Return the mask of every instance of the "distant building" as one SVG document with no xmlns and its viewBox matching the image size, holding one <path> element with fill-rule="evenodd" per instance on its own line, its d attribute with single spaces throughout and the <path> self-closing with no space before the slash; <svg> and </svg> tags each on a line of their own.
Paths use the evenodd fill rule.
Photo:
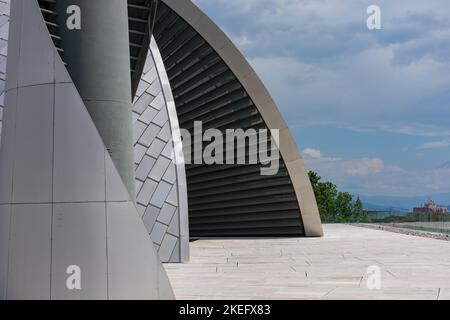
<svg viewBox="0 0 450 320">
<path fill-rule="evenodd" d="M 444 214 L 449 212 L 448 208 L 438 206 L 435 202 L 430 199 L 425 203 L 424 203 L 423 207 L 414 208 L 413 211 L 415 213 L 442 213 Z"/>
</svg>

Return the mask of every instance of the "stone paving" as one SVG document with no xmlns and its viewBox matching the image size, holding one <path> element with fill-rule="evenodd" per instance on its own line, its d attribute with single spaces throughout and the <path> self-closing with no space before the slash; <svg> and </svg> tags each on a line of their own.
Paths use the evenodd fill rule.
<svg viewBox="0 0 450 320">
<path fill-rule="evenodd" d="M 325 238 L 251 239 L 219 240 L 200 240 L 191 243 L 191 262 L 187 264 L 166 264 L 165 266 L 178 299 L 380 299 L 450 299 L 450 242 L 346 225 L 324 225 Z M 367 267 L 377 266 L 381 272 L 381 287 L 378 291 L 368 289 L 367 284 L 370 279 Z"/>
</svg>

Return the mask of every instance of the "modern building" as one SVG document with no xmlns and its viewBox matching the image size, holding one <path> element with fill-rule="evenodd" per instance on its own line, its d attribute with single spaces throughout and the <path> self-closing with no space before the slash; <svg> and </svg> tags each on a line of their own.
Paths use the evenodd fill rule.
<svg viewBox="0 0 450 320">
<path fill-rule="evenodd" d="M 438 206 L 433 200 L 429 199 L 422 207 L 419 207 L 413 208 L 413 213 L 439 213 L 444 214 L 449 212 L 448 209 L 449 208 Z"/>
<path fill-rule="evenodd" d="M 83 299 L 155 299 L 172 298 L 173 294 L 161 262 L 187 262 L 189 258 L 189 239 L 203 237 L 322 236 L 322 228 L 314 194 L 301 157 L 294 140 L 274 101 L 250 65 L 223 32 L 189 0 L 12 0 L 2 0 L 0 4 L 0 72 L 3 110 L 2 115 L 0 162 L 0 298 Z M 201 136 L 213 129 L 225 138 L 230 130 L 254 132 L 260 152 L 263 146 L 268 158 L 254 157 L 256 144 L 249 135 L 245 145 L 234 144 L 223 152 L 225 163 L 207 163 L 197 156 L 204 155 L 208 147 L 201 143 L 199 151 L 195 145 L 199 122 Z M 80 270 L 81 288 L 69 286 L 70 270 Z M 278 168 L 269 174 L 263 173 L 274 160 Z M 190 142 L 184 138 L 187 131 L 194 137 Z"/>
</svg>

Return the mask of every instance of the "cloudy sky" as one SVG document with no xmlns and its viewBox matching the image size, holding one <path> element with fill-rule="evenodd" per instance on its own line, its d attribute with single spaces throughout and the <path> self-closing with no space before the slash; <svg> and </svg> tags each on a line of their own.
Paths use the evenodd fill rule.
<svg viewBox="0 0 450 320">
<path fill-rule="evenodd" d="M 264 81 L 291 127 L 308 167 L 317 171 L 325 178 L 333 181 L 347 191 L 357 194 L 369 195 L 424 196 L 450 192 L 450 2 L 446 0 L 375 0 L 194 0 L 235 42 Z M 381 7 L 382 30 L 368 30 L 366 7 L 375 3 Z"/>
</svg>

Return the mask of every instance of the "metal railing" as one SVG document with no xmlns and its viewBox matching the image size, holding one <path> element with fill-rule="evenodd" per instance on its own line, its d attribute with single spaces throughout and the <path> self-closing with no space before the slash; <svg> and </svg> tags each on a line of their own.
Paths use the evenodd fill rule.
<svg viewBox="0 0 450 320">
<path fill-rule="evenodd" d="M 408 213 L 386 212 L 369 212 L 368 217 L 369 223 L 384 225 L 397 228 L 409 229 L 442 234 L 450 234 L 450 213 Z"/>
</svg>

